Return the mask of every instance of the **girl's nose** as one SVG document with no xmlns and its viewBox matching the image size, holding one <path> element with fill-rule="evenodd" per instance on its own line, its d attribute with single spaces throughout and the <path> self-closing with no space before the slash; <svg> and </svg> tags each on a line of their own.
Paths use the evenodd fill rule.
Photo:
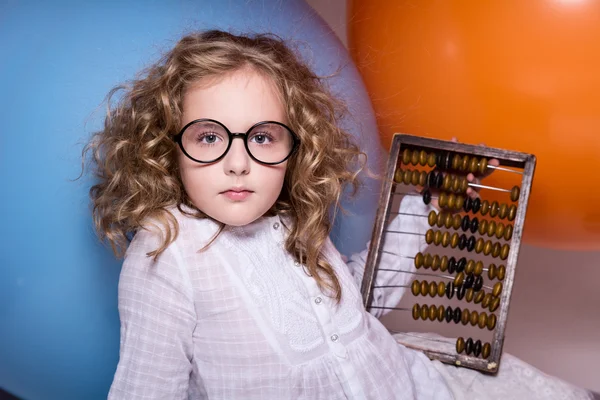
<svg viewBox="0 0 600 400">
<path fill-rule="evenodd" d="M 243 138 L 234 138 L 230 148 L 224 159 L 224 172 L 229 175 L 247 175 L 250 171 L 251 159 L 245 148 Z"/>
</svg>

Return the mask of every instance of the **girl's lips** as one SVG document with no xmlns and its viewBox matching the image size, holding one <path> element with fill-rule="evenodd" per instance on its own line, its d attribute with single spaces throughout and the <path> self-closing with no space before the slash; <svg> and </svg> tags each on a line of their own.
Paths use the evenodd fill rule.
<svg viewBox="0 0 600 400">
<path fill-rule="evenodd" d="M 231 190 L 226 191 L 221 193 L 222 194 L 231 200 L 236 201 L 242 201 L 249 197 L 253 192 L 251 191 L 245 190 L 237 191 Z"/>
</svg>

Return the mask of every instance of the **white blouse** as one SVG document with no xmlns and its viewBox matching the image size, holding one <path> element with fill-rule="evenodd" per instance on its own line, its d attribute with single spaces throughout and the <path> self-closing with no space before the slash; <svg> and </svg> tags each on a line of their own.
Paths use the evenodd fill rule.
<svg viewBox="0 0 600 400">
<path fill-rule="evenodd" d="M 359 289 L 368 250 L 352 256 L 347 265 L 329 240 L 323 253 L 335 270 L 342 288 L 342 299 L 339 305 L 320 291 L 315 281 L 283 248 L 287 230 L 279 216 L 262 218 L 247 226 L 226 229 L 206 251 L 198 252 L 218 229 L 213 221 L 190 218 L 174 210 L 180 230 L 177 240 L 154 262 L 145 254 L 158 247 L 159 235 L 145 230 L 136 234 L 127 252 L 119 281 L 119 309 L 121 321 L 121 342 L 120 359 L 109 395 L 109 399 L 316 399 L 453 399 L 446 381 L 425 355 L 399 345 L 375 316 L 364 310 Z M 426 246 L 422 236 L 389 233 L 383 248 L 399 254 L 414 254 Z M 423 233 L 428 229 L 425 217 L 401 216 L 392 221 L 392 229 Z M 395 306 L 403 291 L 375 289 L 374 305 Z M 412 279 L 411 274 L 379 271 L 376 284 L 406 284 Z M 391 269 L 415 270 L 410 260 L 383 253 L 381 263 Z M 407 197 L 401 204 L 402 211 L 426 215 L 428 211 L 418 197 Z"/>
</svg>

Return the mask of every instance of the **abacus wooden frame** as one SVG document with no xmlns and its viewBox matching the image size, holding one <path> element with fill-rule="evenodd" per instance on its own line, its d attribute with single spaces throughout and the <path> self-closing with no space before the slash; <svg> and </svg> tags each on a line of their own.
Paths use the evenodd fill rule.
<svg viewBox="0 0 600 400">
<path fill-rule="evenodd" d="M 498 371 L 504 340 L 504 335 L 512 290 L 516 265 L 520 248 L 523 228 L 536 162 L 535 155 L 478 145 L 473 145 L 415 136 L 401 133 L 396 133 L 393 138 L 385 177 L 383 184 L 364 273 L 361 289 L 364 305 L 368 310 L 372 299 L 372 289 L 377 270 L 385 225 L 388 219 L 393 196 L 392 191 L 394 184 L 394 175 L 399 164 L 401 152 L 406 147 L 415 147 L 435 151 L 448 151 L 484 157 L 488 159 L 497 158 L 502 166 L 515 167 L 523 170 L 519 200 L 510 247 L 509 255 L 506 261 L 506 274 L 503 284 L 497 325 L 493 335 L 490 357 L 486 360 L 465 354 L 457 354 L 454 344 L 443 344 L 444 352 L 421 346 L 413 348 L 424 352 L 428 357 L 450 364 L 462 366 L 493 374 Z M 441 343 L 437 342 L 438 348 Z"/>
</svg>

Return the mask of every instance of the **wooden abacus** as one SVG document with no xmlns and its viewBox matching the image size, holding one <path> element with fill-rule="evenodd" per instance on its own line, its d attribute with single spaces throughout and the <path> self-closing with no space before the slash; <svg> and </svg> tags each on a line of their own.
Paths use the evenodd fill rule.
<svg viewBox="0 0 600 400">
<path fill-rule="evenodd" d="M 482 146 L 478 146 L 401 134 L 396 134 L 393 139 L 361 288 L 364 304 L 367 309 L 380 308 L 412 312 L 413 320 L 457 324 L 492 331 L 491 343 L 470 337 L 441 340 L 432 339 L 431 346 L 406 342 L 402 344 L 424 352 L 429 357 L 446 363 L 475 369 L 489 373 L 496 373 L 499 367 L 510 300 L 526 212 L 536 161 L 534 155 Z M 412 308 L 371 306 L 371 301 L 385 234 L 409 232 L 387 230 L 386 223 L 391 215 L 400 213 L 391 211 L 393 200 L 397 195 L 419 195 L 427 205 L 436 193 L 441 212 L 433 211 L 423 216 L 431 228 L 424 234 L 429 247 L 425 253 L 393 255 L 413 259 L 416 271 L 397 271 L 415 274 L 415 278 L 409 286 L 412 296 L 428 296 L 439 299 L 451 299 L 455 293 L 457 299 L 481 310 L 422 303 L 417 299 Z M 466 180 L 469 173 L 477 177 L 487 175 L 489 168 L 519 175 L 521 183 L 509 189 L 484 185 Z M 507 202 L 485 200 L 485 190 L 507 192 Z M 437 250 L 433 246 L 455 249 L 468 254 L 452 256 L 433 254 Z M 480 189 L 480 196 L 474 199 L 466 194 L 468 187 Z M 422 188 L 420 192 L 398 191 L 400 187 Z M 492 257 L 493 262 L 483 263 L 482 256 Z M 494 159 L 499 160 L 499 165 L 489 163 Z"/>
</svg>

